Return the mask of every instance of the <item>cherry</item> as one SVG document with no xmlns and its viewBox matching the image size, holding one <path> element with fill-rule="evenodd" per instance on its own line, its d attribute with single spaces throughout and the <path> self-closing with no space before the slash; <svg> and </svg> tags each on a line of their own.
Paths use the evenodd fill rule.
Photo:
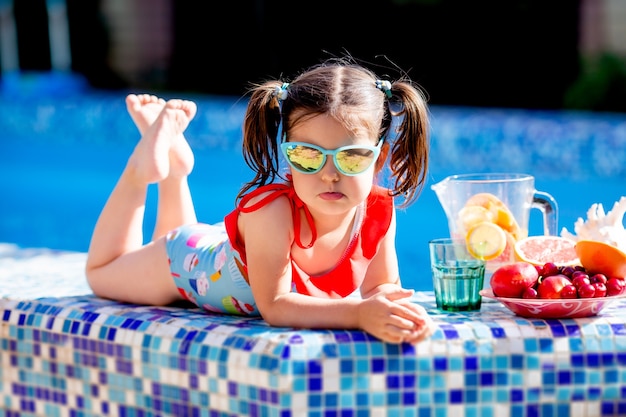
<svg viewBox="0 0 626 417">
<path fill-rule="evenodd" d="M 605 284 L 607 282 L 607 278 L 606 275 L 599 273 L 597 273 L 590 277 L 591 282 L 594 283 L 601 283 Z"/>
<path fill-rule="evenodd" d="M 581 285 L 586 285 L 591 284 L 590 278 L 585 274 L 583 273 L 572 277 L 572 284 L 577 288 L 580 290 Z"/>
<path fill-rule="evenodd" d="M 562 274 L 572 278 L 577 271 L 573 266 L 565 266 L 561 268 L 561 272 Z M 583 271 L 578 271 L 581 272 Z"/>
<path fill-rule="evenodd" d="M 601 282 L 596 282 L 592 284 L 595 288 L 595 293 L 594 297 L 596 298 L 605 297 L 607 292 L 607 289 L 605 284 Z"/>
<path fill-rule="evenodd" d="M 608 279 L 605 285 L 606 287 L 606 295 L 609 296 L 621 295 L 625 291 L 626 287 L 626 281 L 619 278 L 613 277 Z"/>
<path fill-rule="evenodd" d="M 564 286 L 560 293 L 560 298 L 565 299 L 573 299 L 578 298 L 578 292 L 575 286 L 571 284 Z"/>
<path fill-rule="evenodd" d="M 522 294 L 522 298 L 527 299 L 536 299 L 538 296 L 537 290 L 535 288 L 531 287 L 527 287 L 523 292 Z"/>
<path fill-rule="evenodd" d="M 546 277 L 556 275 L 560 273 L 560 269 L 555 263 L 551 262 L 548 262 L 543 265 L 542 269 L 541 276 Z"/>
<path fill-rule="evenodd" d="M 580 298 L 591 298 L 595 297 L 596 290 L 595 286 L 587 282 L 587 283 L 578 287 L 578 294 Z"/>
</svg>

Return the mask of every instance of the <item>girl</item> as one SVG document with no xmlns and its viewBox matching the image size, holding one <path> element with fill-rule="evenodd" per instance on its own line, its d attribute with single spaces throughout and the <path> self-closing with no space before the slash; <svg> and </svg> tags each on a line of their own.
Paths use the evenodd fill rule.
<svg viewBox="0 0 626 417">
<path fill-rule="evenodd" d="M 198 224 L 187 182 L 195 159 L 182 133 L 196 113 L 195 103 L 184 100 L 164 100 L 148 95 L 128 95 L 127 108 L 142 135 L 97 222 L 90 245 L 86 267 L 87 281 L 97 296 L 133 303 L 164 305 L 186 299 L 209 311 L 250 315 L 260 314 L 269 325 L 310 328 L 359 328 L 389 343 L 415 343 L 432 335 L 433 322 L 422 307 L 409 301 L 413 291 L 401 288 L 395 245 L 394 197 L 403 195 L 403 206 L 412 203 L 424 185 L 428 156 L 428 111 L 422 93 L 407 80 L 382 81 L 366 68 L 347 61 L 330 61 L 307 70 L 289 84 L 273 80 L 254 87 L 245 116 L 243 147 L 244 160 L 257 174 L 239 192 L 236 208 L 218 225 Z M 147 187 L 157 182 L 159 197 L 153 241 L 143 245 L 142 228 Z M 373 184 L 388 159 L 394 186 L 388 189 Z M 397 137 L 392 136 L 392 116 L 398 116 Z M 279 156 L 285 157 L 290 172 L 283 174 Z"/>
</svg>

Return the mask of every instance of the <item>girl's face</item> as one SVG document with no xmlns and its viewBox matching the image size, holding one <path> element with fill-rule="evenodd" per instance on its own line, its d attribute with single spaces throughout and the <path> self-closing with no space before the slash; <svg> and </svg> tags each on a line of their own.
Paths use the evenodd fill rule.
<svg viewBox="0 0 626 417">
<path fill-rule="evenodd" d="M 312 173 L 303 173 L 293 168 L 290 168 L 295 191 L 313 214 L 336 215 L 346 214 L 366 199 L 370 192 L 373 184 L 375 172 L 375 162 L 367 170 L 359 174 L 350 176 L 342 174 L 335 165 L 331 155 L 327 155 L 324 164 L 318 172 Z M 377 138 L 361 137 L 356 137 L 332 117 L 323 114 L 299 122 L 292 128 L 287 140 L 291 142 L 301 142 L 318 146 L 327 150 L 333 150 L 343 146 L 358 145 L 375 146 L 378 142 Z"/>
</svg>

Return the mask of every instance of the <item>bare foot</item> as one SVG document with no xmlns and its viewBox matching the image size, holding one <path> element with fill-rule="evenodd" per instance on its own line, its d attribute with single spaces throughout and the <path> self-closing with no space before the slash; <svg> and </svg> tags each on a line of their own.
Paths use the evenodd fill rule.
<svg viewBox="0 0 626 417">
<path fill-rule="evenodd" d="M 166 104 L 165 100 L 154 95 L 144 94 L 137 95 L 131 94 L 126 97 L 127 110 L 142 135 L 144 135 L 149 128 L 161 113 Z M 186 176 L 192 171 L 194 163 L 194 158 L 193 153 L 181 131 L 176 137 L 171 139 L 171 143 L 169 149 L 169 174 L 174 178 L 178 178 Z M 194 117 L 196 110 L 195 104 L 192 104 L 194 108 L 189 120 Z"/>
<path fill-rule="evenodd" d="M 137 95 L 133 94 L 129 94 L 126 98 L 126 103 L 127 109 L 132 119 L 136 125 L 140 133 L 143 135 L 149 126 L 154 122 L 167 102 L 165 100 L 154 95 L 144 94 Z"/>
<path fill-rule="evenodd" d="M 197 109 L 195 103 L 191 101 L 174 99 L 167 102 L 154 122 L 147 129 L 130 157 L 128 165 L 137 180 L 142 183 L 153 183 L 162 181 L 171 175 L 178 176 L 188 175 L 193 166 L 193 155 L 182 135 L 191 120 L 195 115 Z"/>
</svg>

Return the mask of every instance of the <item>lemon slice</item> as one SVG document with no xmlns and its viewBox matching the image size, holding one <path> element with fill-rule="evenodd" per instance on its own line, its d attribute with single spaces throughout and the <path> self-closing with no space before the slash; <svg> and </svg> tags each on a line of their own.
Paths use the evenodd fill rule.
<svg viewBox="0 0 626 417">
<path fill-rule="evenodd" d="M 507 241 L 506 235 L 503 229 L 499 226 L 493 223 L 485 221 L 476 224 L 466 233 L 466 243 L 468 250 L 472 256 L 485 261 L 491 260 L 501 255 L 506 247 Z"/>
<path fill-rule="evenodd" d="M 465 205 L 466 206 L 479 206 L 484 208 L 491 213 L 492 218 L 484 220 L 490 220 L 505 230 L 513 234 L 516 240 L 522 238 L 522 232 L 513 214 L 507 206 L 496 196 L 490 193 L 478 193 L 469 198 Z"/>
</svg>

